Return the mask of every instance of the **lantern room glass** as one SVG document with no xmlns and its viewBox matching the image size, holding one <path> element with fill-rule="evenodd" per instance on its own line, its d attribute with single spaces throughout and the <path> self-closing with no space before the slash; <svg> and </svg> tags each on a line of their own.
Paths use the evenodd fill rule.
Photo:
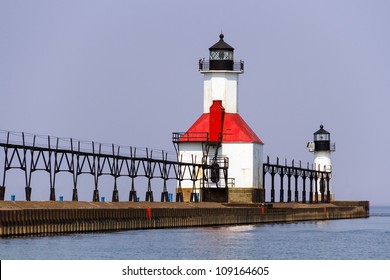
<svg viewBox="0 0 390 280">
<path fill-rule="evenodd" d="M 213 60 L 233 60 L 233 51 L 223 50 L 214 50 L 210 52 L 210 59 Z"/>
<path fill-rule="evenodd" d="M 314 141 L 330 141 L 330 134 L 314 134 Z"/>
</svg>

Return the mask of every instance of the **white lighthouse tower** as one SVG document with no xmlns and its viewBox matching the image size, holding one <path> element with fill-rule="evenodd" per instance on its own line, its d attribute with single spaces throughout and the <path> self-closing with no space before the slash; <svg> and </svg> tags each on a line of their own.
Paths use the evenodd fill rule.
<svg viewBox="0 0 390 280">
<path fill-rule="evenodd" d="M 262 169 L 263 143 L 238 113 L 238 85 L 239 75 L 244 72 L 244 61 L 234 61 L 234 48 L 224 41 L 224 35 L 220 34 L 218 42 L 209 48 L 209 60 L 199 60 L 199 70 L 204 76 L 204 84 L 203 113 L 193 125 L 184 133 L 175 135 L 174 141 L 177 145 L 179 160 L 200 163 L 206 163 L 213 168 L 206 170 L 201 170 L 196 174 L 202 179 L 194 181 L 194 173 L 189 170 L 183 170 L 183 179 L 177 189 L 177 195 L 182 191 L 183 201 L 193 201 L 198 199 L 202 201 L 259 202 L 264 200 L 264 190 L 262 184 Z"/>
<path fill-rule="evenodd" d="M 331 153 L 335 151 L 335 144 L 330 142 L 330 133 L 324 129 L 323 125 L 320 125 L 320 129 L 314 133 L 314 141 L 308 143 L 309 151 L 314 153 L 314 169 L 319 171 L 332 172 Z M 334 200 L 334 194 L 331 193 L 330 200 Z M 331 189 L 330 185 L 329 187 L 330 191 Z"/>
</svg>

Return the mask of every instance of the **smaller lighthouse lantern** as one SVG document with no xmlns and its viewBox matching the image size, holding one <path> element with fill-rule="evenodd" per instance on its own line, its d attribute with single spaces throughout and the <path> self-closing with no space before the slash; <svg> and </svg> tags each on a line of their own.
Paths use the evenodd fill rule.
<svg viewBox="0 0 390 280">
<path fill-rule="evenodd" d="M 326 131 L 323 127 L 323 125 L 321 125 L 319 130 L 314 133 L 314 150 L 318 152 L 321 151 L 329 151 L 330 149 L 330 133 Z"/>
</svg>

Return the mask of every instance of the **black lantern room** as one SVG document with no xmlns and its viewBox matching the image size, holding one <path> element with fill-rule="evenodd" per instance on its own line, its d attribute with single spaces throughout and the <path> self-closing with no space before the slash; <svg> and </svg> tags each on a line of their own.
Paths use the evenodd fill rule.
<svg viewBox="0 0 390 280">
<path fill-rule="evenodd" d="M 234 66 L 234 61 L 233 56 L 234 48 L 232 47 L 223 40 L 224 36 L 221 32 L 220 36 L 220 40 L 215 44 L 209 48 L 210 54 L 210 70 L 228 70 L 232 71 Z"/>
<path fill-rule="evenodd" d="M 329 151 L 331 150 L 330 143 L 330 133 L 323 128 L 323 125 L 321 125 L 319 130 L 314 133 L 314 150 L 317 151 Z"/>
</svg>

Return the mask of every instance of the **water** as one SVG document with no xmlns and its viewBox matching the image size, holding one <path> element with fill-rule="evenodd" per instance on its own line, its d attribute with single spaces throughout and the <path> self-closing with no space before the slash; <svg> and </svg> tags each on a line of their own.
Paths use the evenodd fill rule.
<svg viewBox="0 0 390 280">
<path fill-rule="evenodd" d="M 19 238 L 10 238 L 0 239 L 0 259 L 117 259 L 167 259 L 275 259 L 319 259 L 346 259 L 350 260 L 359 259 L 390 260 L 390 207 L 371 207 L 371 218 L 363 219 L 339 220 L 253 225 L 218 227 L 127 231 L 103 233 L 58 235 L 54 236 Z"/>
</svg>

